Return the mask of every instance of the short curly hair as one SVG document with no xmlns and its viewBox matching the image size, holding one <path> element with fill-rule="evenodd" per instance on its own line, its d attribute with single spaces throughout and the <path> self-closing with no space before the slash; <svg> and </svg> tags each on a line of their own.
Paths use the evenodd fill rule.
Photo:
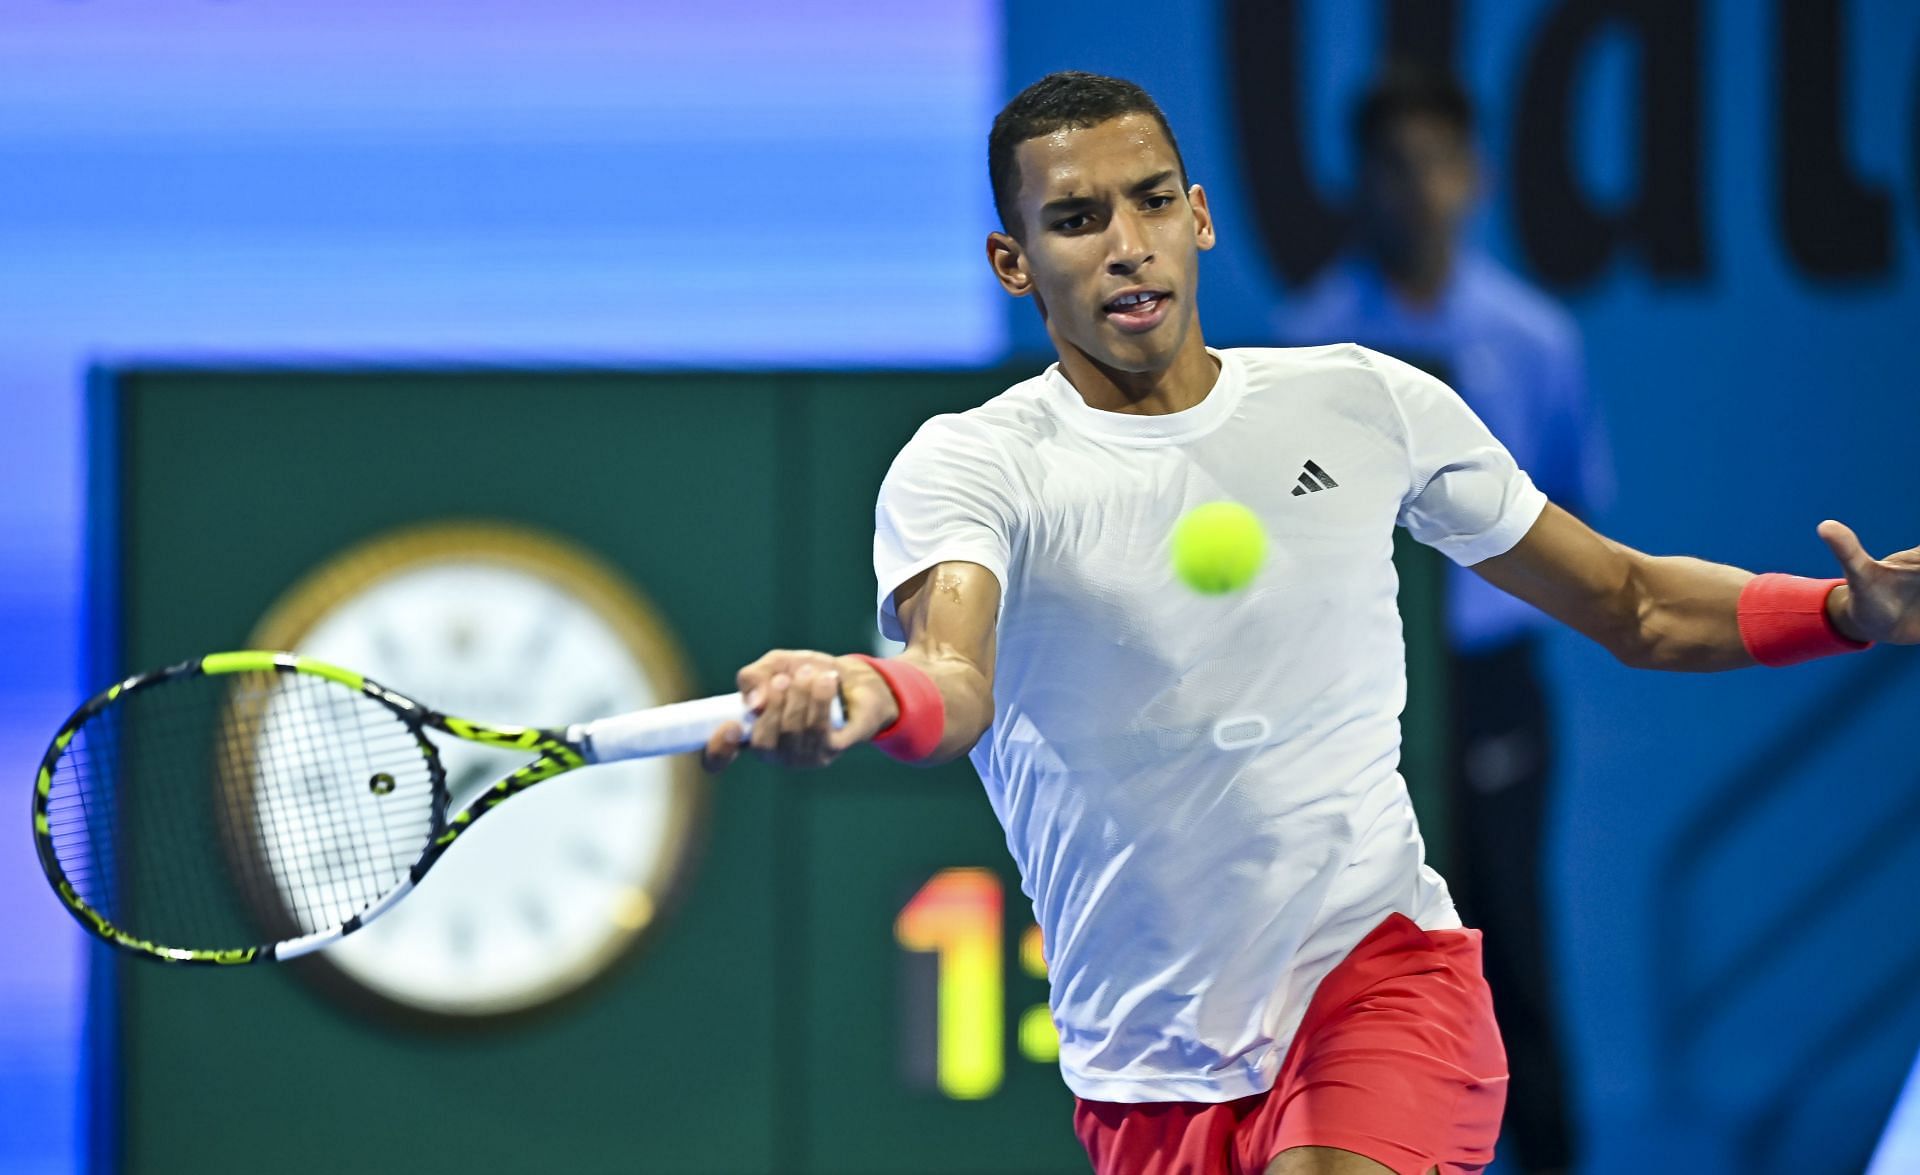
<svg viewBox="0 0 1920 1175">
<path fill-rule="evenodd" d="M 1139 85 L 1123 79 L 1080 71 L 1063 71 L 1049 74 L 1020 91 L 996 116 L 989 136 L 988 163 L 995 207 L 1003 228 L 1017 239 L 1020 235 L 1017 203 L 1021 178 L 1015 149 L 1022 143 L 1067 128 L 1089 128 L 1130 113 L 1149 114 L 1159 125 L 1173 151 L 1184 188 L 1187 170 L 1176 139 L 1162 110 Z"/>
</svg>

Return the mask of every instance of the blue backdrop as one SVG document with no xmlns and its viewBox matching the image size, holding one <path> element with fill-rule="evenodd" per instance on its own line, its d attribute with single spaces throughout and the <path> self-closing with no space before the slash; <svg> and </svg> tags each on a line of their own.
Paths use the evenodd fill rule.
<svg viewBox="0 0 1920 1175">
<path fill-rule="evenodd" d="M 1222 0 L 1119 17 L 1103 4 L 1011 5 L 1007 28 L 1010 89 L 1060 67 L 1115 73 L 1142 83 L 1166 108 L 1195 179 L 1209 188 L 1222 245 L 1204 261 L 1200 298 L 1210 343 L 1262 343 L 1288 286 L 1283 267 L 1317 253 L 1315 203 L 1335 203 L 1348 188 L 1347 114 L 1391 37 L 1438 30 L 1479 104 L 1494 189 L 1476 231 L 1496 254 L 1566 298 L 1585 331 L 1593 387 L 1611 421 L 1622 487 L 1603 530 L 1639 548 L 1804 574 L 1838 574 L 1813 528 L 1827 516 L 1851 523 L 1876 555 L 1920 543 L 1912 449 L 1920 414 L 1911 348 L 1920 306 L 1920 8 L 1906 0 L 1754 4 L 1746 2 Z M 1850 662 L 1699 678 L 1629 672 L 1569 633 L 1553 650 L 1566 738 L 1551 850 L 1558 949 L 1594 1171 L 1843 1170 L 1862 1163 L 1920 1042 L 1912 879 L 1920 868 L 1920 774 L 1911 763 L 1908 713 L 1920 690 L 1912 653 L 1880 652 Z M 1255 151 L 1285 152 L 1297 134 L 1302 182 L 1259 197 L 1247 164 Z M 1625 227 L 1571 221 L 1553 157 L 1564 147 L 1576 205 Z M 1046 346 L 1029 307 L 1014 311 L 1012 340 L 1024 351 Z"/>
</svg>

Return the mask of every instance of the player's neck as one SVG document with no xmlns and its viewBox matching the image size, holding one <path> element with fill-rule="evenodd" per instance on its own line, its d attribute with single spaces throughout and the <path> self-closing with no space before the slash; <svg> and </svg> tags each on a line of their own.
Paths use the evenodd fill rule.
<svg viewBox="0 0 1920 1175">
<path fill-rule="evenodd" d="M 1403 249 L 1376 248 L 1375 257 L 1387 284 L 1401 301 L 1418 310 L 1432 310 L 1442 300 L 1452 279 L 1456 251 L 1451 237 L 1444 235 Z"/>
<path fill-rule="evenodd" d="M 1168 367 L 1135 373 L 1104 365 L 1075 346 L 1055 340 L 1062 373 L 1089 406 L 1099 410 L 1144 415 L 1164 415 L 1192 408 L 1206 398 L 1218 379 L 1220 363 L 1206 348 L 1196 321 Z"/>
</svg>

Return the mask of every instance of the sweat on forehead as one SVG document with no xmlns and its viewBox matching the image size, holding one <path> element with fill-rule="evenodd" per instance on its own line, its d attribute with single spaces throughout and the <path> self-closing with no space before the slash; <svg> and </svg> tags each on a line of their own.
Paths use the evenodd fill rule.
<svg viewBox="0 0 1920 1175">
<path fill-rule="evenodd" d="M 1153 120 L 1132 114 L 1090 128 L 1063 128 L 1019 146 L 1020 198 L 1027 202 L 1044 193 L 1047 198 L 1087 194 L 1093 187 L 1131 186 L 1148 178 L 1179 174 L 1178 162 Z"/>
</svg>

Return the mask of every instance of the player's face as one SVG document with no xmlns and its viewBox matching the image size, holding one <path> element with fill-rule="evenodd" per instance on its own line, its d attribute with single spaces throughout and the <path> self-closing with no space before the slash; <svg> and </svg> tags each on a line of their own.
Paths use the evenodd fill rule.
<svg viewBox="0 0 1920 1175">
<path fill-rule="evenodd" d="M 1383 126 L 1363 159 L 1362 204 L 1367 225 L 1378 241 L 1393 250 L 1415 250 L 1454 233 L 1471 208 L 1479 184 L 1473 149 L 1457 126 L 1438 116 L 1418 114 L 1398 118 Z"/>
<path fill-rule="evenodd" d="M 1035 296 L 1057 348 L 1073 347 L 1109 368 L 1137 373 L 1168 368 L 1196 324 L 1197 254 L 1215 243 L 1204 192 L 1196 185 L 1183 191 L 1179 160 L 1156 120 L 1145 114 L 1128 114 L 1088 128 L 1066 129 L 1020 144 L 1017 151 L 1021 184 L 1018 203 L 1023 240 L 995 233 L 988 243 L 996 274 L 1010 293 Z"/>
</svg>

